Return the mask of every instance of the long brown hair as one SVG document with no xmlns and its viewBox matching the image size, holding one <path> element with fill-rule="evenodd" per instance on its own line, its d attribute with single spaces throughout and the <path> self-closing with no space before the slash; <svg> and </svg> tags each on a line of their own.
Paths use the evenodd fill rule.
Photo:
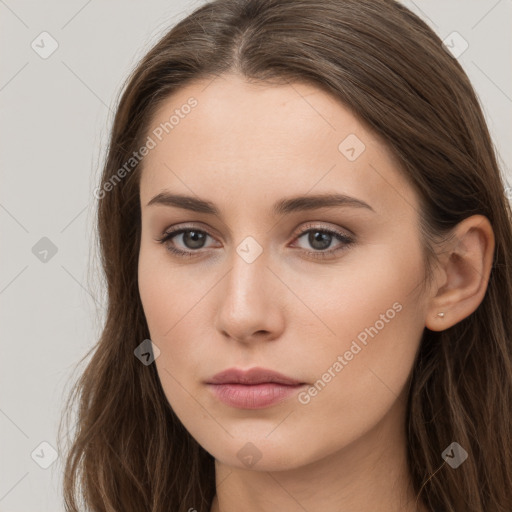
<svg viewBox="0 0 512 512">
<path fill-rule="evenodd" d="M 406 417 L 409 468 L 416 493 L 432 511 L 510 512 L 512 508 L 512 348 L 511 211 L 492 142 L 476 94 L 458 61 L 444 49 L 440 38 L 419 18 L 395 0 L 215 0 L 196 9 L 167 33 L 141 61 L 126 82 L 116 112 L 98 194 L 97 226 L 108 301 L 105 325 L 88 364 L 68 397 L 70 412 L 76 403 L 76 430 L 65 460 L 63 485 L 66 510 L 184 512 L 192 508 L 200 512 L 209 512 L 215 489 L 214 459 L 188 433 L 166 400 L 154 364 L 145 367 L 134 355 L 134 350 L 149 334 L 138 291 L 137 270 L 141 223 L 138 184 L 143 161 L 127 169 L 126 162 L 145 143 L 154 111 L 169 95 L 191 81 L 235 71 L 250 80 L 266 83 L 308 82 L 334 95 L 385 142 L 422 199 L 421 221 L 425 234 L 425 253 L 430 264 L 435 256 L 431 241 L 470 215 L 481 214 L 491 220 L 496 242 L 493 264 L 486 294 L 478 309 L 464 320 L 440 333 L 425 329 L 411 378 Z M 454 440 L 470 454 L 467 460 L 455 470 L 443 463 L 442 453 Z"/>
</svg>

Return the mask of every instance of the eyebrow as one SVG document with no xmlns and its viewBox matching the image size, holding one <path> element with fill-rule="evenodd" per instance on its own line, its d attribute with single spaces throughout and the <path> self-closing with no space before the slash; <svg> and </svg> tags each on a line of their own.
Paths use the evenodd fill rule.
<svg viewBox="0 0 512 512">
<path fill-rule="evenodd" d="M 274 204 L 272 210 L 274 215 L 282 215 L 289 214 L 293 212 L 305 211 L 329 207 L 348 207 L 363 208 L 375 212 L 375 210 L 367 203 L 359 199 L 347 195 L 335 193 L 325 193 L 322 194 L 299 196 L 281 199 Z M 161 192 L 152 198 L 146 205 L 159 205 L 176 207 L 200 213 L 210 214 L 220 216 L 220 210 L 216 207 L 214 203 L 196 197 L 178 194 L 173 194 L 166 192 Z"/>
</svg>

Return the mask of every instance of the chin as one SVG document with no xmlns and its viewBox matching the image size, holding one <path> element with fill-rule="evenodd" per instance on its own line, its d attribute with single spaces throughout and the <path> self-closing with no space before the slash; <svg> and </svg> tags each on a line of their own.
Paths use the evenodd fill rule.
<svg viewBox="0 0 512 512">
<path fill-rule="evenodd" d="M 310 458 L 300 447 L 291 444 L 285 445 L 282 443 L 271 442 L 263 436 L 261 440 L 256 439 L 244 441 L 240 441 L 240 439 L 231 439 L 230 445 L 223 448 L 217 447 L 212 450 L 208 450 L 214 457 L 219 462 L 227 466 L 234 467 L 244 470 L 259 471 L 284 471 L 296 469 L 315 461 L 315 457 Z M 322 458 L 319 454 L 317 458 Z"/>
</svg>

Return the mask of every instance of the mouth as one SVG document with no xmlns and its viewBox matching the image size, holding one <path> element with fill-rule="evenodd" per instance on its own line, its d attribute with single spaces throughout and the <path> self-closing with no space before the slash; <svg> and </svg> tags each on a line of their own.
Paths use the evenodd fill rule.
<svg viewBox="0 0 512 512">
<path fill-rule="evenodd" d="M 248 370 L 233 368 L 218 373 L 206 382 L 209 388 L 215 397 L 227 405 L 238 408 L 247 409 L 261 409 L 282 402 L 297 393 L 306 383 L 300 381 L 269 369 L 255 367 Z"/>
</svg>

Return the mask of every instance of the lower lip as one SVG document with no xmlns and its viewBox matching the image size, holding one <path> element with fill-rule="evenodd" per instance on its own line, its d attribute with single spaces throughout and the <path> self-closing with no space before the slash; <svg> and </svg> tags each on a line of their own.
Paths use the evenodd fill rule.
<svg viewBox="0 0 512 512">
<path fill-rule="evenodd" d="M 263 383 L 254 385 L 232 384 L 210 384 L 208 385 L 218 399 L 229 406 L 246 409 L 258 409 L 270 406 L 280 402 L 294 395 L 303 385 L 285 385 L 273 383 Z"/>
</svg>

